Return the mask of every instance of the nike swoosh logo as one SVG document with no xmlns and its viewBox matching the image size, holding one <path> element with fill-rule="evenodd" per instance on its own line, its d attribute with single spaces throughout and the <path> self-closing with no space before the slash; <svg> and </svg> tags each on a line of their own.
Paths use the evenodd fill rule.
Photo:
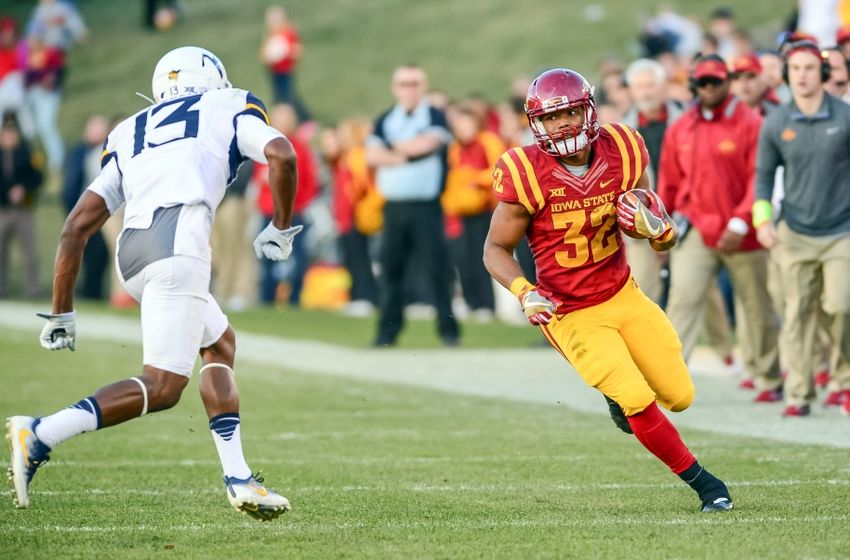
<svg viewBox="0 0 850 560">
<path fill-rule="evenodd" d="M 659 235 L 663 232 L 664 226 L 664 221 L 651 214 L 645 206 L 641 205 L 639 209 L 640 215 L 641 215 L 649 233 L 651 238 Z"/>
<path fill-rule="evenodd" d="M 264 497 L 268 496 L 268 491 L 264 488 L 258 486 L 252 485 L 250 486 L 260 495 Z"/>
<path fill-rule="evenodd" d="M 24 429 L 19 432 L 19 443 L 22 449 L 25 461 L 25 464 L 28 468 L 29 464 L 29 460 L 27 448 L 26 443 L 26 438 L 33 434 L 29 429 Z"/>
<path fill-rule="evenodd" d="M 604 188 L 614 180 L 615 179 L 610 179 L 607 181 L 600 182 L 600 188 Z"/>
<path fill-rule="evenodd" d="M 839 130 L 839 127 L 834 127 L 826 129 L 826 134 L 828 135 L 832 135 L 836 134 Z"/>
</svg>

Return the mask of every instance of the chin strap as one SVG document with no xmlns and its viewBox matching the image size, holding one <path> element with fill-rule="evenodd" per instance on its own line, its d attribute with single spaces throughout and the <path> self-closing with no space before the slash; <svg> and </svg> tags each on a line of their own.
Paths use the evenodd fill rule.
<svg viewBox="0 0 850 560">
<path fill-rule="evenodd" d="M 155 101 L 146 95 L 139 92 L 135 92 L 135 96 L 136 95 L 144 99 L 152 104 L 155 104 Z"/>
</svg>

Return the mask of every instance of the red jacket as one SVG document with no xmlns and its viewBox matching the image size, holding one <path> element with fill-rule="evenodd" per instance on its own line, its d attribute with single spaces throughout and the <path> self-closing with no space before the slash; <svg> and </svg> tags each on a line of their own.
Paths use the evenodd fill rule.
<svg viewBox="0 0 850 560">
<path fill-rule="evenodd" d="M 315 162 L 310 147 L 294 135 L 288 138 L 292 145 L 297 158 L 297 189 L 293 206 L 293 214 L 301 214 L 318 194 L 318 182 Z M 258 163 L 254 166 L 253 179 L 260 189 L 257 200 L 257 206 L 260 212 L 266 217 L 271 217 L 274 213 L 274 204 L 273 195 L 268 182 L 268 165 Z"/>
<path fill-rule="evenodd" d="M 684 215 L 701 234 L 706 245 L 714 248 L 732 216 L 740 218 L 749 226 L 751 222 L 751 209 L 754 199 L 755 162 L 761 117 L 739 100 L 731 96 L 712 112 L 714 118 L 707 120 L 702 114 L 702 110 L 698 105 L 691 108 L 667 129 L 663 142 L 657 190 L 670 213 L 677 211 Z M 739 249 L 744 250 L 761 249 L 751 225 Z"/>
</svg>

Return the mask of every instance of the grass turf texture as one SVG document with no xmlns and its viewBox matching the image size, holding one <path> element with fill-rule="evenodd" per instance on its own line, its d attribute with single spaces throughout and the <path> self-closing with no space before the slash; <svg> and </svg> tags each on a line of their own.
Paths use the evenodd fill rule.
<svg viewBox="0 0 850 560">
<path fill-rule="evenodd" d="M 264 469 L 269 484 L 290 498 L 295 511 L 267 525 L 237 515 L 226 502 L 217 459 L 193 380 L 178 407 L 116 428 L 70 440 L 54 453 L 53 460 L 35 479 L 29 510 L 20 511 L 0 502 L 0 557 L 103 557 L 142 558 L 170 554 L 193 558 L 269 555 L 305 558 L 358 557 L 613 557 L 646 558 L 727 556 L 745 558 L 840 557 L 850 549 L 847 450 L 727 437 L 687 430 L 683 434 L 705 464 L 728 480 L 737 505 L 733 513 L 708 515 L 697 513 L 697 498 L 632 439 L 617 431 L 604 416 L 577 413 L 562 407 L 530 405 L 253 367 L 244 363 L 238 367 L 242 399 L 243 439 L 251 466 Z M 12 331 L 0 340 L 5 389 L 0 396 L 0 415 L 49 412 L 88 394 L 97 386 L 134 373 L 139 348 L 89 344 L 75 354 L 43 352 L 29 334 Z"/>
</svg>

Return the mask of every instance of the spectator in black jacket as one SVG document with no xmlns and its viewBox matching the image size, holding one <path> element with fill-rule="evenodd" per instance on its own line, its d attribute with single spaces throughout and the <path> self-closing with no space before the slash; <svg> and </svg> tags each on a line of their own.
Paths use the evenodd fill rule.
<svg viewBox="0 0 850 560">
<path fill-rule="evenodd" d="M 103 144 L 109 131 L 109 120 L 103 115 L 92 115 L 87 121 L 81 142 L 73 149 L 66 162 L 62 198 L 66 213 L 70 212 L 84 191 L 100 172 L 100 158 Z M 83 273 L 77 288 L 81 298 L 100 300 L 105 299 L 108 294 L 105 283 L 107 273 L 110 269 L 110 255 L 102 233 L 98 231 L 92 237 L 86 247 L 83 257 Z"/>
<path fill-rule="evenodd" d="M 31 298 L 38 297 L 39 291 L 38 264 L 34 207 L 37 190 L 41 184 L 42 174 L 33 164 L 30 148 L 22 136 L 16 119 L 13 114 L 5 114 L 0 125 L 0 297 L 6 297 L 8 289 L 7 281 L 9 266 L 9 257 L 12 234 L 18 237 L 23 262 L 24 280 L 23 284 L 25 295 Z"/>
</svg>

